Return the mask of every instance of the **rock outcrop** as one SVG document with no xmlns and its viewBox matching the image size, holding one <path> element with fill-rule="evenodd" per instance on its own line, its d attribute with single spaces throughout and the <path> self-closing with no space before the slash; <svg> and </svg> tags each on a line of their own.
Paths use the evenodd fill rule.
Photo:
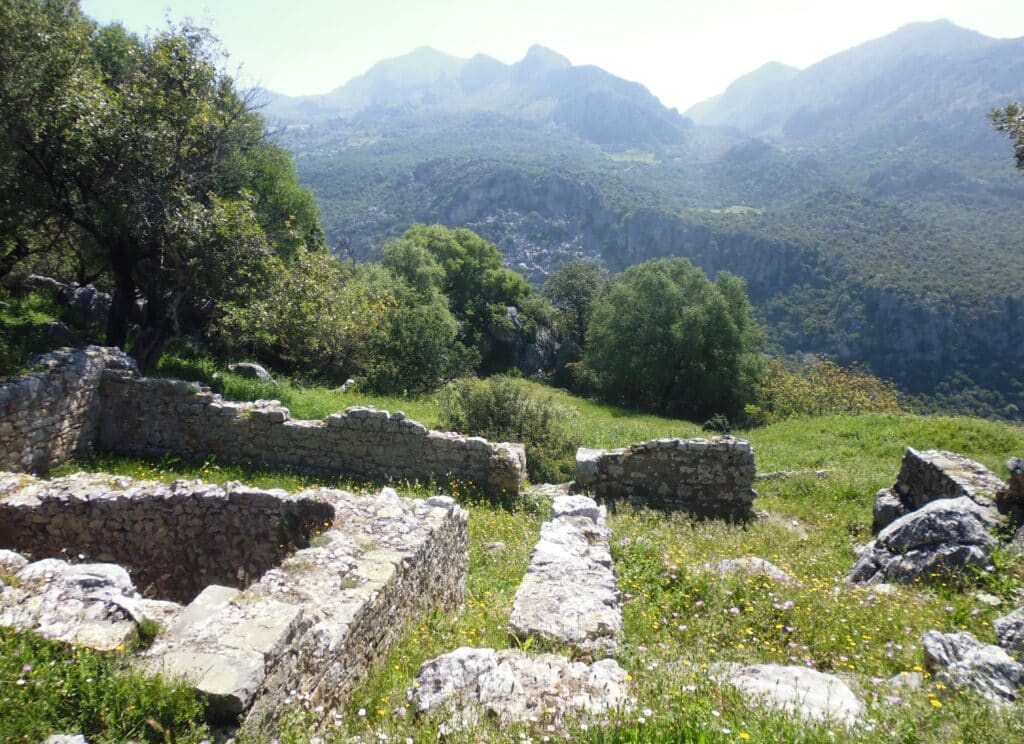
<svg viewBox="0 0 1024 744">
<path fill-rule="evenodd" d="M 954 689 L 966 689 L 994 703 L 1007 703 L 1016 700 L 1024 683 L 1024 666 L 1010 658 L 1000 646 L 983 644 L 968 632 L 946 633 L 930 631 L 922 636 L 926 666 L 936 679 Z"/>
<path fill-rule="evenodd" d="M 931 501 L 921 508 L 899 518 L 881 531 L 871 543 L 864 547 L 849 576 L 850 581 L 875 583 L 894 582 L 906 583 L 948 576 L 972 567 L 980 567 L 986 564 L 997 541 L 990 531 L 999 524 L 994 512 L 964 496 L 959 498 Z"/>
<path fill-rule="evenodd" d="M 574 662 L 554 654 L 531 655 L 515 650 L 496 651 L 492 649 L 463 647 L 424 663 L 417 674 L 415 686 L 409 690 L 408 697 L 416 714 L 449 714 L 444 726 L 448 730 L 455 730 L 475 724 L 482 715 L 493 716 L 503 727 L 515 723 L 542 722 L 560 730 L 565 720 L 583 720 L 629 706 L 631 702 L 627 689 L 627 674 L 616 661 L 607 658 L 592 664 Z"/>
<path fill-rule="evenodd" d="M 1014 611 L 993 621 L 993 627 L 1000 646 L 1010 653 L 1020 658 L 1024 658 L 1024 607 L 1020 607 Z"/>
<path fill-rule="evenodd" d="M 576 456 L 576 487 L 593 493 L 595 497 L 613 504 L 621 500 L 640 506 L 685 511 L 700 517 L 717 517 L 740 520 L 753 517 L 752 504 L 756 494 L 752 487 L 756 474 L 753 449 L 748 442 L 730 437 L 717 437 L 712 439 L 658 439 L 615 450 L 579 449 Z"/>
<path fill-rule="evenodd" d="M 610 533 L 606 525 L 605 510 L 588 497 L 578 496 L 556 496 L 551 511 L 551 520 L 542 524 L 540 539 L 534 549 L 527 572 L 515 595 L 511 617 L 512 632 L 521 639 L 536 637 L 555 641 L 584 652 L 615 653 L 623 627 L 620 600 L 607 541 Z"/>
</svg>

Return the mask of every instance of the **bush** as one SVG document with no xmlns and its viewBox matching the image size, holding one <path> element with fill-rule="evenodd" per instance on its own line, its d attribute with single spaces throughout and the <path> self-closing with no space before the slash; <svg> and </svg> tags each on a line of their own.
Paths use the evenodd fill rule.
<svg viewBox="0 0 1024 744">
<path fill-rule="evenodd" d="M 551 395 L 536 395 L 527 383 L 505 376 L 497 376 L 487 380 L 463 379 L 448 385 L 442 393 L 440 403 L 443 426 L 469 435 L 482 436 L 493 441 L 519 441 L 526 446 L 529 478 L 534 482 L 561 482 L 571 478 L 575 469 L 574 455 L 578 444 L 567 425 L 577 415 L 574 410 L 555 401 Z"/>
<path fill-rule="evenodd" d="M 795 370 L 790 370 L 777 358 L 768 364 L 761 388 L 761 406 L 748 406 L 746 413 L 751 424 L 765 424 L 795 416 L 814 416 L 842 413 L 905 413 L 896 387 L 892 382 L 875 377 L 859 366 L 844 367 L 826 359 L 816 358 L 813 362 Z"/>
<path fill-rule="evenodd" d="M 702 431 L 720 434 L 729 434 L 731 430 L 731 426 L 727 417 L 721 414 L 715 414 L 703 424 Z"/>
</svg>

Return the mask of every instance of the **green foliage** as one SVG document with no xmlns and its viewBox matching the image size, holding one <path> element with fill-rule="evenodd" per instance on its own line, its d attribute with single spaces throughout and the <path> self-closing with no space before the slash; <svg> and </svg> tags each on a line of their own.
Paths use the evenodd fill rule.
<svg viewBox="0 0 1024 744">
<path fill-rule="evenodd" d="M 574 455 L 579 443 L 569 428 L 575 415 L 572 409 L 559 403 L 550 395 L 539 394 L 519 380 L 501 375 L 485 380 L 463 379 L 444 388 L 439 404 L 443 427 L 471 435 L 482 436 L 493 441 L 511 441 L 526 444 L 529 477 L 535 482 L 559 482 L 570 479 L 575 471 Z"/>
<path fill-rule="evenodd" d="M 287 258 L 304 245 L 314 249 L 323 244 L 315 201 L 299 184 L 289 156 L 267 140 L 262 121 L 219 65 L 222 57 L 208 31 L 186 23 L 141 39 L 118 25 L 98 28 L 82 15 L 75 2 L 16 0 L 0 5 L 0 26 L 6 30 L 0 48 L 0 182 L 13 197 L 0 206 L 0 277 L 33 253 L 58 252 L 95 265 L 114 290 L 106 343 L 126 347 L 131 319 L 141 327 L 130 348 L 143 370 L 155 365 L 169 339 L 185 331 L 204 331 L 223 302 L 234 303 L 262 278 L 254 269 L 275 251 Z"/>
<path fill-rule="evenodd" d="M 385 246 L 383 263 L 406 281 L 418 292 L 439 290 L 446 298 L 458 327 L 458 341 L 465 347 L 476 349 L 480 353 L 481 371 L 486 373 L 507 370 L 513 364 L 503 352 L 503 346 L 514 339 L 515 331 L 507 316 L 507 307 L 523 308 L 528 339 L 535 332 L 537 320 L 548 313 L 546 307 L 532 298 L 529 285 L 520 273 L 503 267 L 501 252 L 493 245 L 468 229 L 452 229 L 439 225 L 414 225 L 399 239 Z"/>
<path fill-rule="evenodd" d="M 724 273 L 714 284 L 686 259 L 664 259 L 631 266 L 613 281 L 605 297 L 596 303 L 587 333 L 584 360 L 600 393 L 609 400 L 683 416 L 699 417 L 712 414 L 735 415 L 752 397 L 760 366 L 755 355 L 759 341 L 758 330 L 741 281 Z"/>
<path fill-rule="evenodd" d="M 994 127 L 998 131 L 1006 134 L 1013 141 L 1015 153 L 1016 164 L 1019 169 L 1024 170 L 1024 108 L 1018 103 L 1011 103 L 1002 108 L 994 108 L 990 113 L 990 118 Z"/>
<path fill-rule="evenodd" d="M 47 350 L 47 343 L 40 326 L 57 318 L 58 310 L 52 301 L 40 294 L 33 293 L 25 297 L 15 297 L 0 289 L 0 377 L 22 373 L 25 369 L 31 354 Z"/>
<path fill-rule="evenodd" d="M 17 633 L 7 628 L 0 628 L 0 740 L 14 744 L 35 744 L 53 733 L 81 733 L 90 741 L 99 744 L 118 744 L 124 741 L 197 743 L 211 737 L 203 721 L 204 703 L 196 693 L 185 686 L 142 676 L 125 668 L 118 658 L 45 640 L 31 633 Z"/>
<path fill-rule="evenodd" d="M 543 293 L 559 310 L 561 324 L 565 331 L 566 336 L 582 347 L 584 343 L 586 328 L 589 323 L 594 303 L 601 298 L 606 290 L 608 281 L 607 273 L 596 262 L 575 260 L 568 263 L 550 275 L 543 287 Z"/>
<path fill-rule="evenodd" d="M 765 423 L 795 416 L 817 416 L 841 413 L 899 413 L 905 411 L 894 383 L 873 376 L 858 366 L 843 367 L 827 359 L 817 359 L 795 371 L 791 371 L 779 360 L 775 359 L 768 364 L 761 387 L 761 405 L 748 405 L 746 413 L 752 423 Z"/>
</svg>

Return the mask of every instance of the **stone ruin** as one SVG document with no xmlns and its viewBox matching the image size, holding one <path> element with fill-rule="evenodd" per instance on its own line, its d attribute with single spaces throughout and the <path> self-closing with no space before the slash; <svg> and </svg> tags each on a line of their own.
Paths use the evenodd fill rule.
<svg viewBox="0 0 1024 744">
<path fill-rule="evenodd" d="M 146 620 L 159 624 L 151 645 L 134 654 L 134 663 L 142 670 L 185 681 L 210 699 L 210 717 L 232 723 L 244 714 L 247 726 L 260 727 L 274 720 L 285 705 L 332 706 L 343 702 L 374 660 L 383 655 L 407 622 L 427 610 L 460 607 L 465 593 L 467 513 L 446 496 L 422 500 L 402 499 L 391 489 L 362 497 L 334 489 L 309 489 L 293 495 L 231 484 L 221 487 L 193 481 L 164 484 L 83 473 L 46 482 L 22 474 L 0 473 L 0 625 L 38 632 L 43 636 L 105 650 L 125 650 L 146 633 Z"/>
<path fill-rule="evenodd" d="M 595 497 L 614 506 L 616 502 L 623 501 L 639 506 L 685 511 L 696 516 L 742 520 L 753 517 L 752 505 L 756 494 L 752 487 L 756 474 L 753 448 L 748 442 L 730 437 L 716 437 L 712 439 L 657 439 L 614 450 L 578 449 L 576 457 L 576 488 L 593 493 Z"/>
<path fill-rule="evenodd" d="M 45 472 L 73 456 L 80 456 L 99 446 L 108 451 L 132 454 L 173 454 L 192 458 L 214 455 L 221 461 L 288 469 L 331 477 L 342 475 L 373 480 L 446 481 L 450 478 L 473 483 L 490 494 L 515 493 L 525 476 L 525 451 L 521 444 L 491 443 L 481 438 L 431 430 L 401 414 L 357 406 L 319 421 L 292 420 L 288 409 L 273 401 L 230 403 L 198 383 L 138 377 L 133 361 L 118 350 L 90 346 L 83 350 L 62 350 L 45 355 L 39 363 L 43 371 L 0 386 L 0 471 Z"/>
<path fill-rule="evenodd" d="M 1017 459 L 1006 463 L 1012 477 L 1009 486 L 981 464 L 955 453 L 935 450 L 920 451 L 907 447 L 895 486 L 877 492 L 873 508 L 874 540 L 860 549 L 858 559 L 849 576 L 855 582 L 911 582 L 946 576 L 988 564 L 993 550 L 1000 544 L 996 531 L 1009 529 L 1019 518 L 1024 501 Z"/>
</svg>

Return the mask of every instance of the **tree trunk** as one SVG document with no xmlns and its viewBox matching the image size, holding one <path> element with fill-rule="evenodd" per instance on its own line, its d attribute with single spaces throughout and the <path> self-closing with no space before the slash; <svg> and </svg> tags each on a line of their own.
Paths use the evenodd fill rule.
<svg viewBox="0 0 1024 744">
<path fill-rule="evenodd" d="M 125 349 L 126 345 L 130 318 L 136 302 L 136 289 L 133 273 L 133 267 L 132 263 L 117 255 L 111 255 L 111 269 L 114 276 L 115 288 L 108 317 L 106 336 L 106 342 L 108 346 L 115 346 Z"/>
<path fill-rule="evenodd" d="M 132 347 L 131 354 L 143 374 L 147 374 L 155 368 L 172 336 L 159 326 L 147 326 L 140 331 Z"/>
</svg>

